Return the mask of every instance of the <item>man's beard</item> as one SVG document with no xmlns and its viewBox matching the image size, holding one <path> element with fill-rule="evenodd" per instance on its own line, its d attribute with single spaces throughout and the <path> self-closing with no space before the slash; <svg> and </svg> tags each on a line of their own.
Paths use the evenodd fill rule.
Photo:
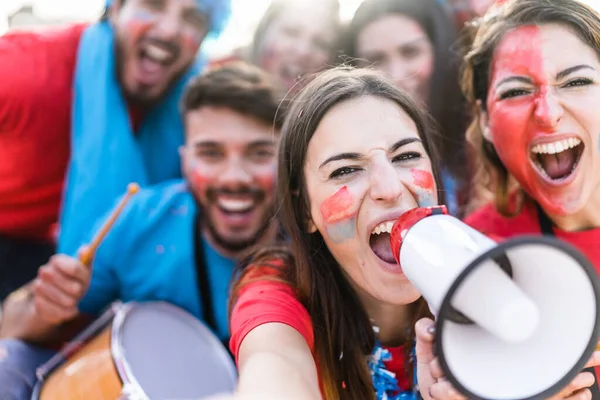
<svg viewBox="0 0 600 400">
<path fill-rule="evenodd" d="M 135 92 L 130 91 L 125 84 L 124 79 L 125 57 L 124 55 L 125 51 L 118 35 L 115 39 L 115 45 L 114 49 L 115 53 L 116 77 L 123 96 L 129 105 L 135 106 L 145 110 L 150 109 L 162 100 L 166 95 L 177 83 L 185 74 L 194 61 L 191 62 L 175 75 L 162 92 L 155 94 L 151 94 L 155 86 L 140 85 Z M 134 55 L 134 62 L 138 62 Z"/>
<path fill-rule="evenodd" d="M 264 221 L 258 228 L 252 236 L 244 239 L 229 239 L 222 236 L 217 230 L 212 220 L 208 211 L 208 206 L 203 205 L 195 194 L 193 190 L 190 190 L 194 198 L 199 211 L 200 225 L 206 229 L 211 238 L 216 245 L 230 253 L 236 253 L 254 247 L 265 235 L 272 225 L 272 221 L 276 218 L 276 207 L 274 201 L 270 204 L 266 204 L 259 221 Z M 246 193 L 248 190 L 234 192 L 233 191 L 208 189 L 207 194 L 207 199 L 211 205 L 215 204 L 214 200 L 218 192 L 226 192 L 231 194 L 236 193 Z M 264 203 L 266 196 L 263 190 L 254 190 L 253 193 L 258 199 L 257 204 Z"/>
</svg>

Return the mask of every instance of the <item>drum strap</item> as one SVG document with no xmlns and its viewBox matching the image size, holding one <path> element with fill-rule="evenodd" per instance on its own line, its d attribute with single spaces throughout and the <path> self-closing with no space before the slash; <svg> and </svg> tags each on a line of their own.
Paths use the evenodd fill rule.
<svg viewBox="0 0 600 400">
<path fill-rule="evenodd" d="M 555 235 L 552 221 L 538 203 L 536 203 L 538 221 L 540 228 L 541 232 L 544 236 L 548 236 L 555 237 Z M 600 400 L 600 383 L 598 379 L 600 369 L 592 368 L 594 367 L 585 369 L 585 371 L 590 372 L 594 375 L 595 381 L 596 382 L 590 389 L 592 393 L 592 399 L 596 400 Z"/>
<path fill-rule="evenodd" d="M 195 218 L 194 229 L 194 241 L 195 263 L 197 275 L 197 283 L 202 304 L 202 313 L 204 321 L 215 333 L 218 332 L 214 315 L 212 295 L 205 258 L 203 242 L 201 235 L 201 224 L 200 212 L 198 212 Z"/>
</svg>

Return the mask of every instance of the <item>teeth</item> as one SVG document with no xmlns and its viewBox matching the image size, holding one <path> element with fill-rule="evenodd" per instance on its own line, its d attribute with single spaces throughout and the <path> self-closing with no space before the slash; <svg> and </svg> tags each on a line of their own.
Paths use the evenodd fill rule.
<svg viewBox="0 0 600 400">
<path fill-rule="evenodd" d="M 218 204 L 221 208 L 229 212 L 235 212 L 246 211 L 250 209 L 253 205 L 253 201 L 249 200 L 219 199 Z"/>
<path fill-rule="evenodd" d="M 568 139 L 563 139 L 559 141 L 551 143 L 541 144 L 536 145 L 532 148 L 532 152 L 538 154 L 556 154 L 574 147 L 578 146 L 581 142 L 581 140 L 574 138 L 570 138 Z"/>
<path fill-rule="evenodd" d="M 394 221 L 388 221 L 380 224 L 373 229 L 372 234 L 391 233 L 394 223 Z"/>
<path fill-rule="evenodd" d="M 148 45 L 145 50 L 146 50 L 146 54 L 147 56 L 155 61 L 160 62 L 164 62 L 172 55 L 168 51 L 157 46 L 153 45 Z"/>
</svg>

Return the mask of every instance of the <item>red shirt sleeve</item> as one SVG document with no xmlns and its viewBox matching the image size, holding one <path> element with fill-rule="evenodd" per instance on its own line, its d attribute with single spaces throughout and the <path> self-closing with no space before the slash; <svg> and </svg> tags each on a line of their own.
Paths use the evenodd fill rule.
<svg viewBox="0 0 600 400">
<path fill-rule="evenodd" d="M 292 288 L 283 282 L 267 280 L 262 280 L 250 283 L 241 290 L 232 312 L 230 323 L 231 335 L 230 348 L 235 357 L 236 363 L 240 346 L 246 335 L 255 328 L 265 323 L 282 323 L 290 326 L 298 331 L 304 338 L 312 351 L 314 347 L 314 336 L 311 319 L 307 311 L 297 298 Z"/>
<path fill-rule="evenodd" d="M 37 31 L 14 31 L 0 37 L 0 233 L 13 237 L 21 237 L 51 239 L 53 226 L 57 219 L 63 188 L 64 177 L 69 157 L 72 86 L 79 40 L 86 25 L 74 25 L 57 28 L 50 28 Z"/>
</svg>

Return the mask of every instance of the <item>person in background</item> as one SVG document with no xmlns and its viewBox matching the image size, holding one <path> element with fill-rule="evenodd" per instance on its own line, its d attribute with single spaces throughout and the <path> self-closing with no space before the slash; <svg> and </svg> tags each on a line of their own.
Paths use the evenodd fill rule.
<svg viewBox="0 0 600 400">
<path fill-rule="evenodd" d="M 469 175 L 465 137 L 467 118 L 465 104 L 458 82 L 459 53 L 456 48 L 457 33 L 447 13 L 435 0 L 365 0 L 359 7 L 348 27 L 344 40 L 343 61 L 360 67 L 370 67 L 384 72 L 398 87 L 407 91 L 417 101 L 429 108 L 442 134 L 436 138 L 440 143 L 442 158 L 442 182 L 447 206 L 452 214 L 460 215 L 468 193 Z"/>
<path fill-rule="evenodd" d="M 478 230 L 501 239 L 522 235 L 540 234 L 554 236 L 578 248 L 600 272 L 600 155 L 600 116 L 597 111 L 600 106 L 600 16 L 594 10 L 574 0 L 513 0 L 492 8 L 478 23 L 475 38 L 465 60 L 463 87 L 473 108 L 474 118 L 469 129 L 469 137 L 478 152 L 479 169 L 475 183 L 478 195 L 472 200 L 478 204 L 483 196 L 492 200 L 468 216 L 465 221 Z M 598 388 L 594 385 L 594 398 L 600 395 Z"/>
<path fill-rule="evenodd" d="M 338 47 L 340 23 L 339 18 L 339 0 L 273 0 L 258 24 L 252 43 L 246 48 L 236 50 L 232 56 L 212 62 L 217 65 L 241 58 L 262 68 L 276 77 L 294 94 L 315 74 L 329 67 L 333 64 Z"/>
<path fill-rule="evenodd" d="M 55 255 L 42 267 L 33 283 L 23 288 L 24 296 L 14 294 L 6 300 L 4 317 L 0 326 L 0 352 L 8 355 L 0 359 L 0 398 L 28 398 L 34 381 L 34 369 L 55 353 L 44 346 L 69 332 L 60 329 L 78 319 L 86 321 L 98 315 L 115 300 L 140 302 L 159 300 L 175 304 L 202 320 L 226 343 L 229 337 L 227 312 L 228 288 L 232 272 L 237 263 L 257 248 L 275 242 L 281 234 L 275 215 L 276 146 L 286 107 L 280 101 L 286 92 L 274 79 L 256 67 L 242 63 L 234 63 L 207 72 L 190 82 L 183 100 L 186 140 L 181 150 L 181 167 L 186 180 L 170 181 L 144 189 L 132 197 L 98 249 L 90 269 L 72 255 Z"/>
<path fill-rule="evenodd" d="M 183 131 L 178 108 L 182 87 L 187 79 L 201 68 L 194 59 L 205 36 L 220 31 L 229 13 L 229 0 L 107 0 L 105 13 L 98 23 L 80 24 L 47 30 L 9 32 L 0 37 L 0 200 L 0 300 L 36 276 L 37 270 L 56 250 L 56 222 L 60 219 L 58 251 L 70 253 L 76 251 L 76 245 L 131 181 L 145 186 L 181 176 L 177 149 L 183 142 Z"/>
<path fill-rule="evenodd" d="M 468 23 L 473 20 L 482 17 L 495 2 L 500 2 L 503 0 L 437 0 L 447 6 L 454 17 L 456 27 L 460 30 Z"/>
</svg>

